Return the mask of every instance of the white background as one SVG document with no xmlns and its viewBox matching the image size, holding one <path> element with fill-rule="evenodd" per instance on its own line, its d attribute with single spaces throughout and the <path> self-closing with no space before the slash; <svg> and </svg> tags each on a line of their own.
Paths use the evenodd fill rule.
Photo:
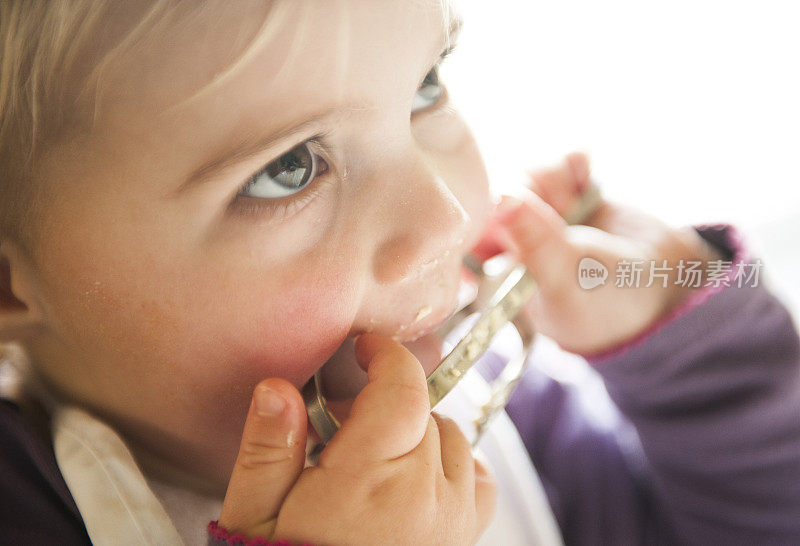
<svg viewBox="0 0 800 546">
<path fill-rule="evenodd" d="M 526 168 L 551 164 L 571 150 L 584 150 L 591 156 L 594 176 L 610 199 L 630 203 L 675 224 L 729 222 L 741 227 L 751 248 L 766 261 L 762 274 L 796 311 L 800 310 L 800 243 L 800 3 L 784 0 L 735 1 L 683 0 L 664 2 L 621 0 L 463 0 L 457 3 L 466 20 L 459 47 L 442 70 L 452 98 L 470 123 L 481 146 L 495 188 L 500 191 L 521 180 Z"/>
</svg>

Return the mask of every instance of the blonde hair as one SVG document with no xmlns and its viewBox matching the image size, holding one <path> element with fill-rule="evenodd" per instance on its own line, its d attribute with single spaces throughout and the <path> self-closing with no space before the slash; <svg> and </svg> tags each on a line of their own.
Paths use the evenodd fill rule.
<svg viewBox="0 0 800 546">
<path fill-rule="evenodd" d="M 0 0 L 0 239 L 11 238 L 32 250 L 34 218 L 40 201 L 35 165 L 48 144 L 96 119 L 102 92 L 100 83 L 104 72 L 118 56 L 140 44 L 159 27 L 189 24 L 188 12 L 200 13 L 214 2 L 169 0 Z M 287 13 L 298 7 L 290 2 L 277 2 L 256 33 L 255 37 L 231 64 L 206 86 L 195 93 L 194 98 L 225 80 L 250 58 L 269 37 Z M 445 28 L 453 11 L 452 0 L 413 0 L 443 11 Z"/>
<path fill-rule="evenodd" d="M 179 2 L 168 0 L 110 2 L 106 0 L 0 0 L 0 145 L 0 239 L 10 237 L 26 246 L 32 241 L 31 229 L 39 200 L 35 165 L 49 143 L 93 119 L 91 111 L 95 106 L 90 91 L 112 58 L 138 40 L 150 26 Z M 119 13 L 133 9 L 140 11 L 138 17 L 122 21 Z"/>
<path fill-rule="evenodd" d="M 59 96 L 57 83 L 68 72 L 75 61 L 81 42 L 74 39 L 80 35 L 80 30 L 96 21 L 101 12 L 97 1 L 69 2 L 38 0 L 0 0 L 0 38 L 3 42 L 0 57 L 0 163 L 3 168 L 0 177 L 0 234 L 24 240 L 24 227 L 31 214 L 35 202 L 31 166 L 39 151 L 41 142 L 58 131 L 63 124 L 65 108 L 61 105 L 66 97 Z"/>
<path fill-rule="evenodd" d="M 119 56 L 144 43 L 161 28 L 192 24 L 190 14 L 198 15 L 214 6 L 225 6 L 224 2 L 172 0 L 0 0 L 0 196 L 0 239 L 11 238 L 32 250 L 34 218 L 40 204 L 36 165 L 48 145 L 76 129 L 88 127 L 96 120 L 101 100 L 103 74 Z M 289 13 L 290 3 L 280 3 L 279 10 L 271 9 L 253 40 L 239 57 L 208 86 L 218 85 L 248 59 L 278 23 L 275 11 Z"/>
</svg>

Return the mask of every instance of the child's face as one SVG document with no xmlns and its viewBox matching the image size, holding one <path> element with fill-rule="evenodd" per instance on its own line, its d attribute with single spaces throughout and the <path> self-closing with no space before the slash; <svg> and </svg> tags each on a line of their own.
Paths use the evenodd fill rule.
<svg viewBox="0 0 800 546">
<path fill-rule="evenodd" d="M 300 386 L 327 360 L 348 335 L 369 331 L 410 339 L 441 321 L 454 308 L 462 255 L 475 242 L 489 208 L 487 179 L 472 136 L 445 96 L 433 105 L 417 90 L 445 47 L 445 26 L 439 0 L 419 2 L 366 0 L 341 2 L 291 2 L 292 9 L 245 61 L 217 85 L 208 86 L 255 38 L 270 3 L 227 3 L 157 35 L 144 51 L 125 56 L 107 73 L 98 121 L 91 134 L 78 136 L 56 148 L 42 165 L 47 181 L 46 235 L 39 248 L 40 296 L 49 328 L 32 350 L 48 377 L 64 392 L 101 412 L 144 448 L 160 456 L 177 447 L 185 465 L 223 478 L 232 463 L 253 386 L 264 377 L 281 376 Z M 307 179 L 311 154 L 321 157 L 314 179 Z M 261 172 L 246 196 L 242 188 L 252 175 Z"/>
</svg>

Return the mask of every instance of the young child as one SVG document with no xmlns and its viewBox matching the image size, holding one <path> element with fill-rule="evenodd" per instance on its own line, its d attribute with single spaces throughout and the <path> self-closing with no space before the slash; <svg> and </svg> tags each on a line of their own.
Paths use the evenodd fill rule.
<svg viewBox="0 0 800 546">
<path fill-rule="evenodd" d="M 0 404 L 0 537 L 9 544 L 172 544 L 205 542 L 208 520 L 211 542 L 350 544 L 559 544 L 796 544 L 800 539 L 800 346 L 790 314 L 762 285 L 737 285 L 733 272 L 694 289 L 670 273 L 666 286 L 616 287 L 612 281 L 589 291 L 578 286 L 577 263 L 589 256 L 611 267 L 622 260 L 652 262 L 641 277 L 682 260 L 744 264 L 749 259 L 730 225 L 675 229 L 638 212 L 605 202 L 584 226 L 568 227 L 562 219 L 589 184 L 588 164 L 582 155 L 569 156 L 563 166 L 534 175 L 527 196 L 506 200 L 494 211 L 478 149 L 438 78 L 438 66 L 455 39 L 459 21 L 445 1 L 237 2 L 2 0 L 0 83 L 0 337 L 22 383 L 2 382 L 7 399 Z M 528 309 L 541 333 L 595 365 L 624 418 L 611 427 L 596 426 L 576 393 L 534 369 L 525 377 L 506 412 L 492 424 L 481 464 L 452 420 L 430 413 L 424 377 L 437 365 L 438 351 L 424 349 L 426 335 L 449 316 L 456 302 L 463 256 L 476 247 L 484 254 L 508 247 L 533 273 L 540 291 Z M 341 357 L 325 379 L 343 426 L 313 466 L 304 465 L 308 423 L 299 388 L 335 354 Z"/>
</svg>

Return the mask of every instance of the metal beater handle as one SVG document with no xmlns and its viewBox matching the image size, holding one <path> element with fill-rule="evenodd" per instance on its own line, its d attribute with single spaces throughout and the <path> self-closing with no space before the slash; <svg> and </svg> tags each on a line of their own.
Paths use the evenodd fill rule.
<svg viewBox="0 0 800 546">
<path fill-rule="evenodd" d="M 499 330 L 517 316 L 524 304 L 532 297 L 536 290 L 536 283 L 523 266 L 517 266 L 507 276 L 491 298 L 487 307 L 465 335 L 442 361 L 427 379 L 427 383 L 431 408 L 435 407 L 484 353 Z M 340 424 L 336 418 L 327 408 L 326 401 L 321 391 L 319 371 L 304 387 L 302 392 L 310 421 L 323 443 L 327 443 L 340 428 Z"/>
<path fill-rule="evenodd" d="M 444 398 L 487 349 L 496 333 L 518 314 L 522 307 L 535 293 L 536 283 L 523 266 L 518 266 L 509 274 L 491 299 L 488 307 L 481 315 L 469 331 L 449 353 L 427 379 L 430 404 L 432 409 Z"/>
<path fill-rule="evenodd" d="M 494 388 L 489 401 L 482 409 L 482 414 L 476 422 L 478 437 L 493 413 L 500 407 L 504 407 L 523 373 L 533 336 L 533 330 L 517 318 L 522 307 L 535 294 L 537 285 L 524 266 L 516 266 L 506 277 L 490 299 L 488 304 L 470 330 L 449 353 L 427 379 L 430 404 L 433 409 L 454 387 L 487 349 L 496 333 L 509 322 L 514 322 L 522 338 L 525 350 L 521 357 L 507 366 L 500 378 L 501 388 Z M 337 419 L 327 408 L 326 401 L 322 393 L 320 376 L 318 371 L 305 385 L 302 392 L 310 421 L 323 443 L 314 451 L 318 454 L 341 426 Z M 592 183 L 565 217 L 569 224 L 583 223 L 602 203 L 602 197 L 598 187 Z"/>
</svg>

